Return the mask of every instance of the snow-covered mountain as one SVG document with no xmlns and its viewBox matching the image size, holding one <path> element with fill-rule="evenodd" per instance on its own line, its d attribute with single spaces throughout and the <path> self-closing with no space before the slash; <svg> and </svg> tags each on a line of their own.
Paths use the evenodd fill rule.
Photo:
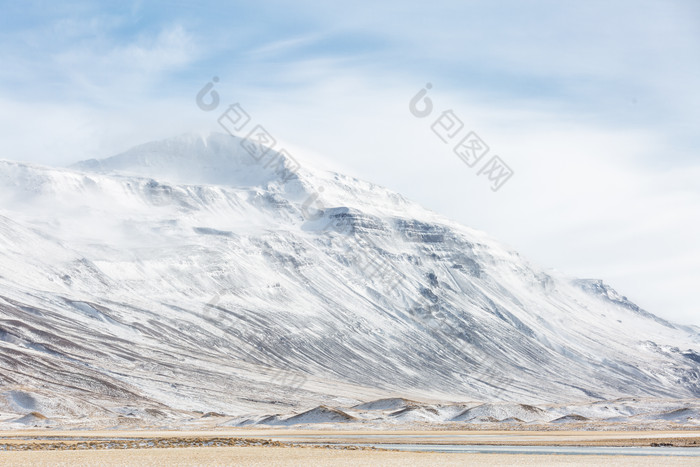
<svg viewBox="0 0 700 467">
<path fill-rule="evenodd" d="M 340 174 L 317 171 L 273 150 L 251 154 L 244 140 L 213 133 L 206 136 L 189 135 L 143 145 L 109 159 L 85 161 L 66 170 L 0 160 L 0 413 L 79 417 L 118 417 L 123 420 L 165 417 L 191 411 L 228 413 L 232 415 L 282 413 L 323 404 L 334 406 L 392 397 L 426 400 L 531 403 L 573 403 L 629 396 L 689 398 L 700 396 L 700 329 L 672 324 L 641 309 L 600 281 L 572 279 L 540 268 L 484 234 L 448 220 L 387 189 Z"/>
</svg>

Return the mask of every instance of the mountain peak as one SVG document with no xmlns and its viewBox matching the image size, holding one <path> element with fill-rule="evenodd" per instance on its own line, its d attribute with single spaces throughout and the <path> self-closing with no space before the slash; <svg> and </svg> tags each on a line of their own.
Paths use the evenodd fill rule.
<svg viewBox="0 0 700 467">
<path fill-rule="evenodd" d="M 288 154 L 276 151 L 251 140 L 214 132 L 209 133 L 188 133 L 158 141 L 148 142 L 106 159 L 92 159 L 75 163 L 71 168 L 85 171 L 101 173 L 116 173 L 124 175 L 154 178 L 182 184 L 211 184 L 241 187 L 262 186 L 275 182 L 283 183 L 295 179 L 299 164 Z"/>
</svg>

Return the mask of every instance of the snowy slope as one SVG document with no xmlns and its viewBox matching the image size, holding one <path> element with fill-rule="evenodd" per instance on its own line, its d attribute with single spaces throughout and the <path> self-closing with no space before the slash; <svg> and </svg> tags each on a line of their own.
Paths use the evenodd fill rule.
<svg viewBox="0 0 700 467">
<path fill-rule="evenodd" d="M 627 396 L 686 398 L 700 395 L 700 335 L 697 328 L 675 325 L 647 313 L 600 281 L 576 280 L 544 270 L 480 232 L 458 225 L 384 188 L 349 177 L 304 166 L 293 173 L 292 162 L 273 152 L 256 162 L 232 136 L 188 135 L 144 145 L 106 160 L 82 162 L 66 170 L 0 160 L 0 412 L 133 418 L 164 417 L 179 411 L 217 412 L 234 415 L 288 412 L 300 408 L 394 397 L 415 399 L 570 403 Z M 402 416 L 430 417 L 410 410 Z"/>
<path fill-rule="evenodd" d="M 263 416 L 254 420 L 247 418 L 233 418 L 225 420 L 223 426 L 244 426 L 252 424 L 266 426 L 292 426 L 298 428 L 342 428 L 341 424 L 362 425 L 366 427 L 442 427 L 450 429 L 472 427 L 496 429 L 510 429 L 514 426 L 527 429 L 543 427 L 550 429 L 565 425 L 564 429 L 612 429 L 619 430 L 696 428 L 700 423 L 700 401 L 693 399 L 628 398 L 571 405 L 546 404 L 537 406 L 505 402 L 490 403 L 435 404 L 410 401 L 404 401 L 402 409 L 395 407 L 383 409 L 378 408 L 401 401 L 395 398 L 373 401 L 354 407 L 337 406 L 333 407 L 320 406 L 298 414 Z"/>
</svg>

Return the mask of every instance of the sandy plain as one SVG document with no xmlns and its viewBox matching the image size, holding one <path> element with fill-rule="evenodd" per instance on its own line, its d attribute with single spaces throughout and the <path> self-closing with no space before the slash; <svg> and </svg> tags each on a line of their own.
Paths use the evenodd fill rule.
<svg viewBox="0 0 700 467">
<path fill-rule="evenodd" d="M 679 466 L 698 465 L 697 458 L 569 455 L 527 455 L 397 452 L 334 450 L 319 448 L 234 447 L 230 448 L 188 448 L 82 451 L 36 451 L 0 452 L 0 465 L 15 466 L 155 466 L 221 466 L 236 465 L 259 466 L 306 466 L 317 465 L 340 466 L 407 466 L 414 465 L 447 466 L 467 465 L 478 466 L 586 466 L 595 465 L 618 466 Z"/>
<path fill-rule="evenodd" d="M 700 457 L 685 457 L 582 455 L 498 454 L 408 452 L 304 446 L 306 442 L 321 443 L 368 444 L 400 443 L 415 444 L 468 444 L 590 446 L 649 446 L 653 445 L 700 446 L 700 431 L 589 432 L 573 431 L 542 432 L 524 431 L 400 431 L 378 430 L 367 431 L 331 430 L 232 429 L 207 431 L 148 431 L 144 430 L 122 431 L 55 431 L 43 429 L 0 432 L 0 466 L 118 465 L 141 466 L 171 465 L 178 466 L 211 465 L 271 465 L 275 466 L 312 465 L 350 466 L 375 465 L 401 466 L 410 465 L 564 465 L 659 466 L 700 465 Z M 226 447 L 206 446 L 215 440 Z M 694 450 L 700 447 L 687 447 Z"/>
</svg>

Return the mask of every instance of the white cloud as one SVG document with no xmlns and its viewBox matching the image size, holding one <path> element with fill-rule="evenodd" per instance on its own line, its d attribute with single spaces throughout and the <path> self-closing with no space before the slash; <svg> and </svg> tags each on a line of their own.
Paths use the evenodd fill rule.
<svg viewBox="0 0 700 467">
<path fill-rule="evenodd" d="M 180 68 L 194 60 L 197 50 L 190 35 L 179 24 L 162 29 L 157 35 L 143 35 L 124 45 L 116 44 L 85 43 L 70 49 L 55 54 L 51 57 L 60 73 L 67 75 L 70 83 L 80 90 L 92 89 L 97 95 L 105 90 L 114 92 L 115 88 L 121 88 L 128 94 L 144 90 L 142 88 L 169 71 Z M 111 100 L 116 101 L 122 96 L 113 96 Z"/>
</svg>

